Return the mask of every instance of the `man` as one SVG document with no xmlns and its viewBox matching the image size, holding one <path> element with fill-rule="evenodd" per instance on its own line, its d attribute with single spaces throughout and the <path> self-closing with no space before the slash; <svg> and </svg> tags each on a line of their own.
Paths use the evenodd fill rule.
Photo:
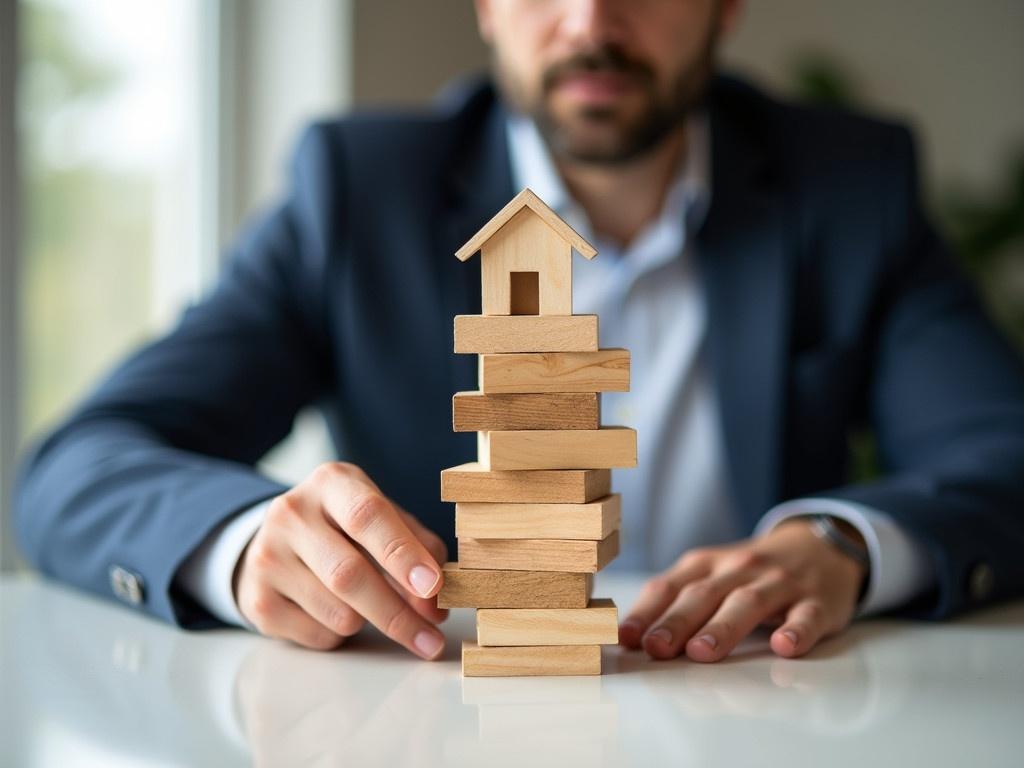
<svg viewBox="0 0 1024 768">
<path fill-rule="evenodd" d="M 1020 593 L 1024 583 L 1024 375 L 1019 361 L 991 327 L 919 209 L 913 153 L 905 130 L 854 116 L 795 108 L 712 72 L 718 42 L 736 22 L 739 0 L 477 0 L 480 30 L 493 49 L 499 97 L 486 85 L 458 93 L 428 116 L 357 115 L 310 128 L 297 153 L 290 197 L 243 241 L 215 292 L 166 336 L 129 359 L 31 457 L 21 478 L 17 506 L 21 545 L 41 570 L 101 594 L 110 594 L 188 628 L 230 621 L 313 648 L 335 648 L 369 621 L 418 656 L 435 659 L 444 648 L 435 601 L 446 545 L 453 546 L 451 512 L 438 502 L 438 470 L 472 456 L 473 438 L 450 433 L 449 394 L 473 387 L 475 361 L 450 355 L 451 316 L 479 311 L 479 271 L 454 259 L 452 253 L 522 186 L 529 186 L 598 245 L 601 257 L 577 270 L 576 310 L 601 312 L 603 344 L 622 341 L 634 351 L 634 393 L 605 401 L 617 419 L 639 427 L 641 468 L 615 475 L 625 499 L 623 565 L 658 569 L 623 620 L 620 642 L 660 658 L 722 659 L 756 625 L 774 624 L 770 647 L 782 656 L 801 656 L 860 613 L 897 608 L 937 618 Z M 287 433 L 297 410 L 315 401 L 323 406 L 344 463 L 328 463 L 288 489 L 258 474 L 251 466 Z M 874 426 L 885 476 L 865 486 L 847 482 L 848 432 L 866 422 Z"/>
</svg>

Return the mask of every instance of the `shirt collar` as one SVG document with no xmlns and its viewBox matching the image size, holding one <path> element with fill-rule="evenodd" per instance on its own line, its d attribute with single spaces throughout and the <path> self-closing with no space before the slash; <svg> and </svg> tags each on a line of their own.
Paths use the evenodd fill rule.
<svg viewBox="0 0 1024 768">
<path fill-rule="evenodd" d="M 688 117 L 686 151 L 667 194 L 660 215 L 641 232 L 623 253 L 628 254 L 638 244 L 652 237 L 666 237 L 678 243 L 678 251 L 682 248 L 687 230 L 694 231 L 706 214 L 711 195 L 709 122 L 706 111 L 699 111 Z M 595 240 L 593 230 L 581 207 L 570 195 L 554 164 L 547 146 L 533 120 L 520 114 L 511 114 L 506 129 L 514 187 L 517 191 L 528 186 L 557 213 L 590 240 Z M 595 243 L 602 252 L 619 250 L 603 243 Z"/>
</svg>

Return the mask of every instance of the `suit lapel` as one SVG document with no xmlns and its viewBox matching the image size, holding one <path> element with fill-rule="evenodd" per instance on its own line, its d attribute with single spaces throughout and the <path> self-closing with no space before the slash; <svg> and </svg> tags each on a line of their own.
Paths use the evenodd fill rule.
<svg viewBox="0 0 1024 768">
<path fill-rule="evenodd" d="M 790 266 L 786 255 L 782 192 L 759 145 L 741 127 L 757 122 L 722 108 L 713 98 L 711 106 L 712 180 L 712 202 L 706 222 L 698 234 L 697 243 L 708 308 L 708 342 L 712 373 L 717 391 L 734 498 L 741 513 L 751 525 L 777 501 L 781 490 L 783 420 L 791 290 Z"/>
<path fill-rule="evenodd" d="M 455 251 L 467 241 L 513 197 L 511 168 L 505 130 L 506 114 L 490 87 L 476 92 L 464 123 L 477 129 L 465 137 L 450 179 L 448 198 L 438 230 L 438 250 L 445 294 L 443 298 L 448 317 L 458 314 L 475 314 L 481 312 L 481 277 L 479 256 L 463 263 L 454 258 Z M 468 355 L 452 355 L 454 381 L 461 388 L 476 388 L 476 357 Z"/>
</svg>

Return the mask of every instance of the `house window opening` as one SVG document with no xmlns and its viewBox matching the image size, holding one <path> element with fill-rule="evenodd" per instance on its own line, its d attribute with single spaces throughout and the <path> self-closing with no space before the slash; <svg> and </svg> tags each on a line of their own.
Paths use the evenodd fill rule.
<svg viewBox="0 0 1024 768">
<path fill-rule="evenodd" d="M 510 275 L 510 315 L 539 315 L 539 275 L 538 271 L 522 272 L 512 271 Z"/>
</svg>

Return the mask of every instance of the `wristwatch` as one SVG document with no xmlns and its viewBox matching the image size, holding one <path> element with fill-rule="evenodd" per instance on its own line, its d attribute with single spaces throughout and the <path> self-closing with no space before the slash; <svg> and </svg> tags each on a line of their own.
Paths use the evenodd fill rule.
<svg viewBox="0 0 1024 768">
<path fill-rule="evenodd" d="M 858 602 L 862 601 L 868 589 L 870 569 L 870 559 L 866 547 L 841 529 L 833 517 L 823 514 L 810 516 L 811 529 L 814 534 L 859 564 L 864 568 L 864 577 L 858 597 Z"/>
<path fill-rule="evenodd" d="M 822 514 L 811 516 L 812 529 L 818 537 L 828 542 L 846 555 L 853 559 L 866 569 L 870 568 L 870 562 L 866 548 L 856 541 L 839 527 L 831 516 Z"/>
</svg>

